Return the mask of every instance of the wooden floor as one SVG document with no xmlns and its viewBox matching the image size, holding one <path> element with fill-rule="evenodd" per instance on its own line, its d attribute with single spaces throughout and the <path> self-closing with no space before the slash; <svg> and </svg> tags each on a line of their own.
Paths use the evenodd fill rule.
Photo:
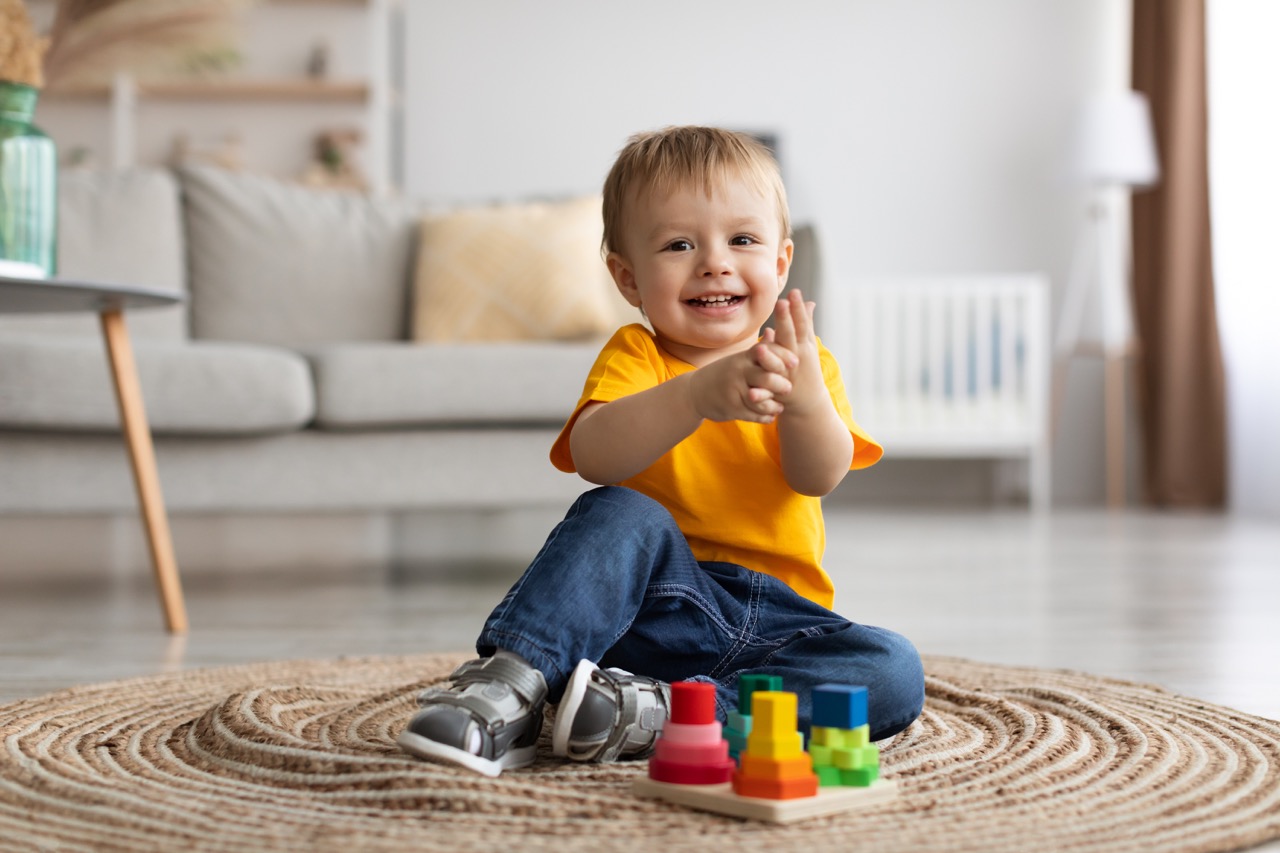
<svg viewBox="0 0 1280 853">
<path fill-rule="evenodd" d="M 1160 684 L 1174 691 L 1280 720 L 1280 523 L 1217 516 L 1064 510 L 1040 517 L 1016 510 L 885 512 L 851 506 L 828 506 L 828 566 L 838 585 L 837 609 L 854 620 L 891 627 L 911 637 L 923 652 L 1007 663 L 1067 668 Z M 86 580 L 40 578 L 38 566 L 17 579 L 0 577 L 0 702 L 74 685 L 185 668 L 266 660 L 468 649 L 483 619 L 523 566 L 455 565 L 309 568 L 304 566 L 258 574 L 205 572 L 186 580 L 192 630 L 187 638 L 165 635 L 145 565 L 126 577 L 98 576 L 87 566 Z"/>
</svg>

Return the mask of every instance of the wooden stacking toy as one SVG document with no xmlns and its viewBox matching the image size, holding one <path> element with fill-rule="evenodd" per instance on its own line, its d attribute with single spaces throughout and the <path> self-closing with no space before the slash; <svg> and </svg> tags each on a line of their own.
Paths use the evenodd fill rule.
<svg viewBox="0 0 1280 853">
<path fill-rule="evenodd" d="M 657 740 L 655 753 L 649 763 L 649 778 L 662 782 L 689 785 L 728 783 L 737 767 L 729 755 L 729 744 L 722 736 L 721 724 L 716 720 L 714 684 L 700 682 L 679 682 L 671 684 L 670 715 Z"/>
<path fill-rule="evenodd" d="M 716 718 L 715 687 L 709 683 L 683 682 L 672 684 L 670 716 L 658 739 L 647 775 L 633 779 L 633 793 L 712 812 L 778 823 L 831 814 L 895 798 L 897 783 L 880 779 L 878 748 L 869 742 L 866 688 L 846 685 L 821 685 L 812 692 L 813 716 L 809 753 L 797 728 L 798 702 L 796 694 L 780 691 L 777 676 L 750 675 L 740 678 L 740 711 L 729 716 L 730 728 L 724 733 Z M 730 739 L 741 738 L 738 766 L 730 757 Z"/>
<path fill-rule="evenodd" d="M 791 799 L 816 795 L 820 784 L 810 758 L 804 749 L 803 737 L 797 729 L 797 694 L 777 691 L 757 691 L 752 696 L 752 730 L 740 759 L 740 766 L 733 778 L 733 789 L 738 795 L 771 799 Z"/>
</svg>

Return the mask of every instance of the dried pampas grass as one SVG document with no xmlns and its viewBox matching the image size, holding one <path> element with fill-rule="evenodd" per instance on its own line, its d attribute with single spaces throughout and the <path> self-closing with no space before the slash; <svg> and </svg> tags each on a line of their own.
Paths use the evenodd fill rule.
<svg viewBox="0 0 1280 853">
<path fill-rule="evenodd" d="M 50 86 L 66 86 L 104 82 L 123 69 L 140 76 L 170 73 L 192 64 L 193 58 L 228 55 L 235 40 L 238 13 L 248 4 L 248 0 L 59 0 L 44 62 L 44 76 Z"/>
<path fill-rule="evenodd" d="M 36 35 L 23 0 L 0 0 L 0 80 L 28 85 L 38 88 L 43 86 L 42 61 L 48 42 Z"/>
</svg>

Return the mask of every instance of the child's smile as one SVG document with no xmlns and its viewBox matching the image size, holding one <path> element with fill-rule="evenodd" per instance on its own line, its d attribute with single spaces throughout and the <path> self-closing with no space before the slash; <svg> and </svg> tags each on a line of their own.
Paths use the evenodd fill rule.
<svg viewBox="0 0 1280 853">
<path fill-rule="evenodd" d="M 686 303 L 696 308 L 711 310 L 731 308 L 742 303 L 744 297 L 733 295 L 724 294 L 720 295 L 696 297 L 686 300 Z"/>
<path fill-rule="evenodd" d="M 761 327 L 771 314 L 789 269 L 792 243 L 784 236 L 775 203 L 744 182 L 725 180 L 709 195 L 700 188 L 682 188 L 664 197 L 633 198 L 625 220 L 625 244 L 609 256 L 609 267 L 624 297 L 644 311 L 661 346 L 676 357 L 698 366 L 753 345 Z"/>
</svg>

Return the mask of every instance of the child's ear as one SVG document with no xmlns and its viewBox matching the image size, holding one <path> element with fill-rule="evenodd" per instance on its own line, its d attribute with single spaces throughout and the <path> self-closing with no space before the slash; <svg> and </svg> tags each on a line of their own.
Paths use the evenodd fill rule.
<svg viewBox="0 0 1280 853">
<path fill-rule="evenodd" d="M 618 252 L 610 252 L 606 258 L 606 264 L 618 290 L 628 303 L 637 308 L 642 307 L 633 269 L 629 263 Z"/>
<path fill-rule="evenodd" d="M 779 247 L 779 252 L 777 260 L 777 266 L 779 286 L 779 294 L 785 288 L 793 256 L 794 244 L 790 238 L 786 238 Z"/>
</svg>

